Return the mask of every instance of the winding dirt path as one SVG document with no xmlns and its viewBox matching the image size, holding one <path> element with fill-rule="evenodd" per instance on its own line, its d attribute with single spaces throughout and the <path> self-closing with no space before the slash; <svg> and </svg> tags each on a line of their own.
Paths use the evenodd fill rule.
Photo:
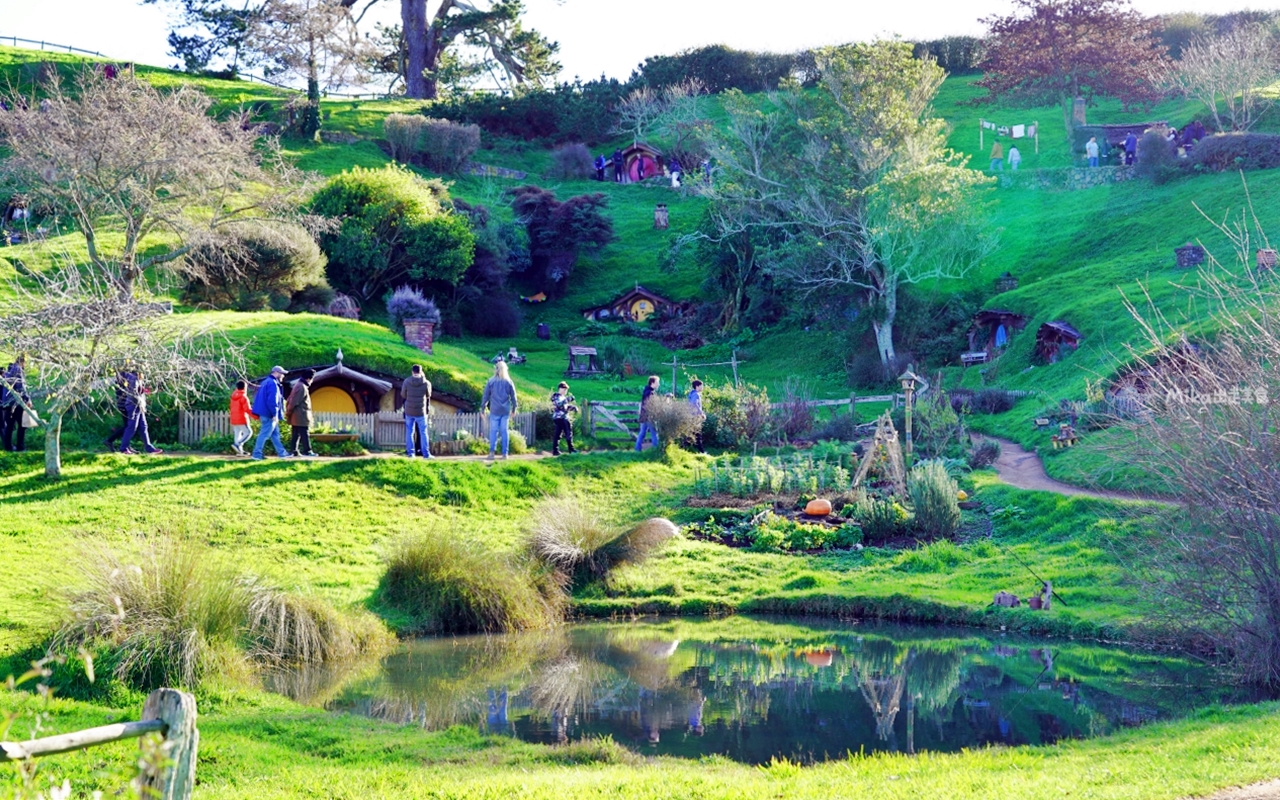
<svg viewBox="0 0 1280 800">
<path fill-rule="evenodd" d="M 1210 796 L 1205 800 L 1280 800 L 1280 778 L 1271 781 L 1223 790 Z"/>
<path fill-rule="evenodd" d="M 1017 488 L 1031 490 L 1052 492 L 1063 495 L 1115 500 L 1140 500 L 1152 502 L 1170 502 L 1165 500 L 1128 493 L 1093 490 L 1064 483 L 1048 476 L 1039 455 L 1027 451 L 1014 441 L 988 436 L 977 437 L 989 439 L 1000 443 L 1002 453 L 993 465 L 1002 481 Z"/>
</svg>

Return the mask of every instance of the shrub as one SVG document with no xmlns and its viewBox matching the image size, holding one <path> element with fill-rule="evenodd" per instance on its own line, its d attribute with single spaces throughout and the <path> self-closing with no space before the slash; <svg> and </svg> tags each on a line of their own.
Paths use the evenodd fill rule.
<svg viewBox="0 0 1280 800">
<path fill-rule="evenodd" d="M 549 171 L 551 177 L 565 180 L 576 179 L 585 179 L 593 176 L 595 172 L 594 160 L 591 152 L 585 144 L 577 143 L 570 143 L 555 148 L 552 152 L 552 165 Z"/>
<path fill-rule="evenodd" d="M 835 548 L 850 548 L 862 541 L 862 531 L 856 524 L 847 523 L 838 527 L 801 522 L 769 512 L 747 530 L 746 537 L 752 550 L 763 552 L 778 552 L 820 550 Z"/>
<path fill-rule="evenodd" d="M 956 481 L 948 475 L 946 468 L 940 461 L 926 461 L 913 468 L 908 477 L 908 489 L 914 510 L 916 527 L 925 534 L 949 538 L 955 534 L 960 525 L 960 512 L 957 495 L 959 490 Z"/>
<path fill-rule="evenodd" d="M 687 400 L 664 395 L 655 395 L 650 398 L 646 408 L 651 422 L 657 429 L 660 441 L 670 443 L 677 443 L 691 439 L 701 430 L 703 420 L 694 410 Z"/>
<path fill-rule="evenodd" d="M 969 466 L 973 469 L 979 469 L 987 467 L 995 463 L 1001 454 L 1001 445 L 997 441 L 990 439 L 983 439 L 973 447 L 969 454 L 968 459 Z"/>
<path fill-rule="evenodd" d="M 1173 146 L 1165 139 L 1165 135 L 1158 130 L 1152 130 L 1142 136 L 1138 144 L 1135 168 L 1137 174 L 1157 185 L 1165 183 L 1177 174 L 1179 166 L 1178 159 Z"/>
<path fill-rule="evenodd" d="M 522 319 L 522 311 L 515 297 L 508 292 L 504 291 L 490 294 L 476 302 L 466 320 L 468 330 L 479 336 L 495 338 L 510 337 L 518 335 Z"/>
<path fill-rule="evenodd" d="M 480 127 L 473 124 L 460 124 L 446 119 L 425 118 L 418 141 L 418 146 L 426 166 L 433 170 L 446 174 L 456 174 L 468 163 L 471 157 L 480 147 Z"/>
<path fill-rule="evenodd" d="M 418 149 L 423 130 L 427 124 L 427 119 L 419 114 L 404 114 L 394 113 L 387 116 L 383 125 L 384 135 L 390 146 L 392 159 L 404 163 L 410 163 Z"/>
<path fill-rule="evenodd" d="M 708 387 L 704 389 L 703 402 L 707 418 L 704 438 L 708 443 L 724 447 L 738 447 L 762 440 L 770 422 L 771 410 L 767 392 L 762 388 L 744 383 L 737 387 Z"/>
<path fill-rule="evenodd" d="M 295 296 L 311 287 L 326 289 L 325 277 L 326 257 L 310 234 L 297 223 L 255 221 L 238 222 L 227 227 L 225 235 L 218 240 L 196 245 L 186 256 L 182 269 L 188 279 L 182 297 L 185 303 L 246 311 L 287 307 Z"/>
<path fill-rule="evenodd" d="M 321 245 L 329 257 L 328 276 L 333 287 L 366 301 L 382 295 L 391 285 L 405 280 L 442 282 L 454 286 L 474 261 L 475 238 L 465 216 L 455 213 L 445 185 L 438 180 L 425 180 L 395 164 L 382 169 L 354 168 L 330 179 L 312 198 L 310 212 L 333 220 L 337 226 L 321 235 Z"/>
<path fill-rule="evenodd" d="M 555 294 L 563 291 L 581 251 L 599 249 L 615 238 L 611 219 L 604 212 L 609 200 L 603 193 L 579 195 L 560 202 L 552 191 L 533 185 L 525 185 L 510 190 L 512 209 L 525 226 L 530 248 L 532 279 L 542 282 L 545 291 Z"/>
<path fill-rule="evenodd" d="M 873 545 L 883 543 L 904 531 L 909 517 L 905 508 L 895 501 L 883 499 L 859 490 L 853 503 L 845 507 L 846 515 L 857 522 L 863 533 L 866 542 Z"/>
<path fill-rule="evenodd" d="M 421 290 L 411 286 L 405 285 L 397 288 L 386 297 L 386 307 L 392 328 L 403 331 L 404 320 L 409 319 L 430 321 L 439 324 L 441 316 L 434 300 L 425 297 Z"/>
<path fill-rule="evenodd" d="M 452 531 L 428 530 L 401 539 L 393 546 L 380 587 L 381 598 L 388 605 L 411 616 L 418 631 L 425 633 L 510 632 L 548 627 L 561 619 L 563 599 L 559 594 L 540 591 L 528 566 L 514 563 L 473 541 L 460 538 Z"/>
<path fill-rule="evenodd" d="M 463 122 L 477 123 L 488 137 L 529 141 L 582 142 L 593 145 L 610 139 L 616 122 L 615 107 L 627 93 L 628 88 L 616 79 L 603 79 L 586 82 L 563 83 L 547 89 L 531 88 L 515 96 L 488 93 L 458 94 L 436 101 L 432 107 L 432 114 Z"/>
<path fill-rule="evenodd" d="M 1270 134 L 1236 132 L 1204 137 L 1192 150 L 1188 158 L 1191 168 L 1213 171 L 1268 169 L 1280 167 L 1280 135 Z"/>
<path fill-rule="evenodd" d="M 928 458 L 963 456 L 969 439 L 964 426 L 945 393 L 940 392 L 917 403 L 915 407 L 915 438 L 916 446 L 923 457 Z"/>
<path fill-rule="evenodd" d="M 1010 411 L 1017 402 L 1017 398 L 1011 391 L 993 388 L 977 391 L 968 402 L 969 411 L 976 413 L 997 414 Z"/>
<path fill-rule="evenodd" d="M 648 519 L 628 530 L 615 525 L 580 498 L 574 497 L 547 498 L 536 507 L 530 517 L 527 546 L 534 558 L 565 577 L 565 583 L 572 584 L 603 578 L 617 564 L 642 562 L 649 554 L 678 533 L 674 524 L 663 518 Z"/>
<path fill-rule="evenodd" d="M 789 379 L 785 387 L 783 396 L 777 408 L 773 410 L 773 427 L 777 435 L 784 441 L 806 437 L 814 428 L 814 415 L 809 403 L 813 396 L 806 388 Z"/>
<path fill-rule="evenodd" d="M 67 651 L 83 646 L 97 652 L 97 659 L 117 679 L 142 689 L 171 684 L 195 688 L 207 675 L 233 668 L 245 658 L 261 664 L 318 663 L 372 649 L 385 641 L 384 629 L 371 618 L 340 614 L 322 601 L 287 594 L 243 573 L 201 544 L 168 537 L 157 537 L 144 541 L 136 558 L 125 557 L 98 543 L 86 547 L 79 566 L 85 588 L 71 596 L 73 619 L 64 624 L 53 639 L 52 651 Z"/>
<path fill-rule="evenodd" d="M 836 414 L 816 428 L 812 434 L 813 438 L 818 441 L 827 440 L 845 442 L 856 441 L 859 437 L 857 430 L 859 424 L 857 416 L 850 414 Z"/>
</svg>

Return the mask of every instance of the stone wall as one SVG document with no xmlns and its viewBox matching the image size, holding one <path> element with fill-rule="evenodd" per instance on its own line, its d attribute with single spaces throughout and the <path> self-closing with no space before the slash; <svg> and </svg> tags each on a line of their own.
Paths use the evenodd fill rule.
<svg viewBox="0 0 1280 800">
<path fill-rule="evenodd" d="M 1137 175 L 1133 166 L 1103 166 L 1094 168 L 1086 167 L 1077 167 L 1050 169 L 1007 170 L 1001 173 L 996 173 L 999 187 L 1003 189 L 1027 189 L 1076 190 L 1124 182 L 1136 179 Z"/>
</svg>

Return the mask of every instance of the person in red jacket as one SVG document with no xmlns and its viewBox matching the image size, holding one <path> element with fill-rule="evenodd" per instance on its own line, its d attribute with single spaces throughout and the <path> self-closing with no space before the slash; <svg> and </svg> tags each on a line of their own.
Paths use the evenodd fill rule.
<svg viewBox="0 0 1280 800">
<path fill-rule="evenodd" d="M 243 448 L 243 444 L 254 435 L 249 420 L 258 420 L 257 416 L 252 413 L 250 403 L 246 395 L 247 383 L 243 380 L 238 380 L 230 400 L 230 420 L 234 436 L 233 447 L 236 455 L 243 456 L 249 455 Z"/>
</svg>

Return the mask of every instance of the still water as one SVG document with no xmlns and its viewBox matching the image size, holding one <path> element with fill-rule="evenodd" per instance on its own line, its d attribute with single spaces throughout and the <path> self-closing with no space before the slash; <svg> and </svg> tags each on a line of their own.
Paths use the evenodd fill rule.
<svg viewBox="0 0 1280 800">
<path fill-rule="evenodd" d="M 676 620 L 574 625 L 550 633 L 417 640 L 379 661 L 344 671 L 306 671 L 272 678 L 273 689 L 337 712 L 353 713 L 433 730 L 461 724 L 534 742 L 555 743 L 605 735 L 642 753 L 695 758 L 715 754 L 753 764 L 780 757 L 809 762 L 864 751 L 949 751 L 994 744 L 1038 744 L 1097 735 L 1175 715 L 1206 704 L 1254 700 L 1212 682 L 1212 673 L 1190 662 L 1096 645 L 1054 640 L 1039 641 L 976 631 L 819 620 L 735 617 L 719 620 Z"/>
</svg>

